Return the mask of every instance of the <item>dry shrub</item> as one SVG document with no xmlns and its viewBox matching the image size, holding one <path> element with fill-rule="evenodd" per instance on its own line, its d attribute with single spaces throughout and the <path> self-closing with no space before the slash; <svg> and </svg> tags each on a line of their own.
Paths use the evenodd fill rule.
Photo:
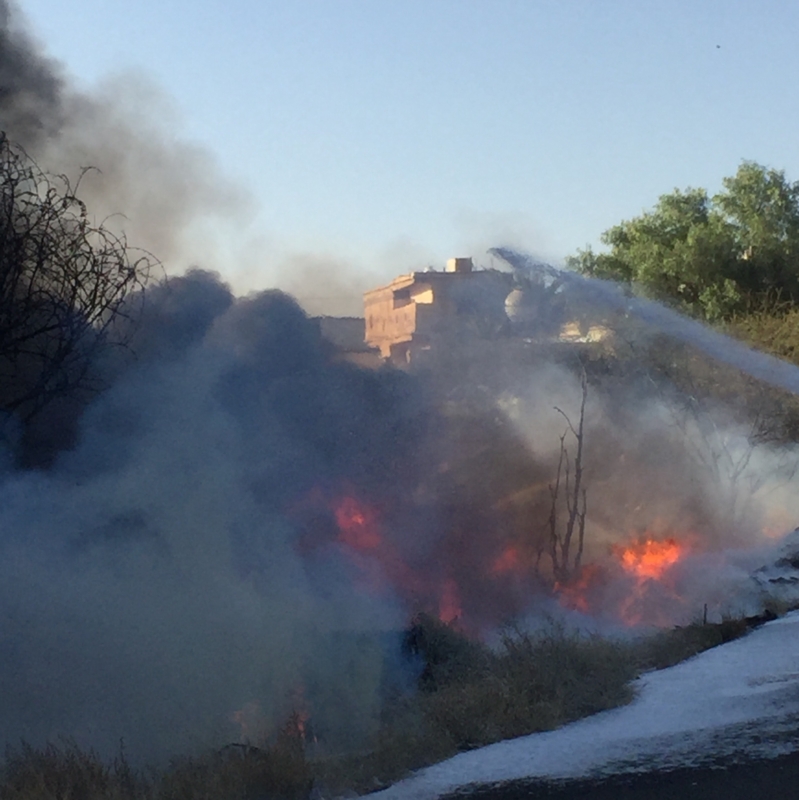
<svg viewBox="0 0 799 800">
<path fill-rule="evenodd" d="M 7 753 L 0 790 L 0 800 L 221 800 L 262 800 L 298 800 L 308 797 L 312 784 L 311 768 L 305 759 L 303 742 L 295 735 L 282 734 L 274 745 L 268 748 L 233 746 L 195 758 L 177 760 L 165 773 L 147 780 L 130 768 L 121 756 L 108 767 L 91 751 L 82 751 L 73 745 L 58 747 L 51 744 L 40 750 L 24 744 L 19 751 Z"/>
<path fill-rule="evenodd" d="M 516 633 L 506 636 L 496 651 L 469 639 L 431 617 L 419 617 L 409 635 L 410 649 L 425 661 L 419 680 L 419 691 L 387 718 L 371 759 L 382 766 L 381 780 L 387 779 L 390 765 L 396 770 L 392 778 L 449 755 L 505 739 L 555 727 L 588 714 L 630 701 L 632 694 L 629 683 L 637 671 L 627 645 L 569 632 L 553 624 L 539 634 Z"/>
<path fill-rule="evenodd" d="M 93 751 L 81 751 L 73 742 L 59 746 L 48 744 L 44 749 L 37 749 L 23 743 L 19 750 L 7 750 L 3 772 L 3 780 L 0 790 L 0 800 L 103 800 L 149 800 L 153 797 L 150 785 L 130 768 L 122 753 L 110 767 L 103 763 Z"/>
<path fill-rule="evenodd" d="M 265 798 L 300 800 L 309 797 L 314 786 L 321 796 L 368 792 L 384 787 L 413 771 L 465 750 L 516 736 L 551 729 L 585 716 L 626 703 L 634 697 L 631 682 L 642 670 L 666 667 L 744 634 L 753 625 L 774 617 L 769 611 L 757 618 L 727 619 L 715 624 L 692 624 L 626 643 L 568 631 L 554 623 L 536 633 L 511 632 L 493 649 L 430 617 L 419 616 L 405 638 L 408 658 L 418 660 L 419 673 L 417 691 L 395 697 L 385 708 L 380 730 L 363 751 L 308 759 L 301 727 L 289 721 L 274 743 L 260 748 L 234 745 L 203 756 L 175 761 L 169 769 L 147 782 L 131 770 L 122 756 L 107 767 L 91 752 L 83 752 L 73 745 L 38 750 L 27 746 L 7 754 L 0 800 L 261 800 Z"/>
<path fill-rule="evenodd" d="M 637 674 L 636 667 L 630 656 L 629 646 L 622 642 L 566 630 L 555 624 L 536 634 L 518 634 L 505 638 L 503 664 L 514 697 L 523 699 L 527 712 L 526 717 L 529 721 L 540 720 L 536 730 L 554 727 L 597 712 L 629 702 L 633 698 L 629 683 Z"/>
<path fill-rule="evenodd" d="M 752 623 L 745 618 L 726 618 L 718 623 L 705 623 L 699 622 L 658 632 L 640 641 L 635 648 L 635 655 L 639 670 L 654 670 L 667 668 L 690 658 L 704 651 L 733 640 L 742 636 L 750 630 Z"/>
<path fill-rule="evenodd" d="M 469 683 L 491 673 L 496 666 L 497 656 L 489 647 L 468 637 L 456 628 L 427 614 L 418 614 L 405 636 L 404 649 L 409 658 L 419 660 L 421 668 L 417 686 L 421 692 L 431 694 L 454 684 Z"/>
<path fill-rule="evenodd" d="M 348 794 L 354 791 L 360 794 L 384 788 L 414 770 L 440 762 L 456 754 L 458 749 L 455 743 L 440 729 L 435 728 L 420 712 L 416 703 L 394 708 L 394 718 L 383 726 L 374 738 L 369 749 L 359 753 L 317 761 L 314 765 L 315 783 L 323 796 Z"/>
<path fill-rule="evenodd" d="M 799 365 L 799 309 L 792 304 L 777 301 L 734 319 L 728 326 L 728 331 L 757 348 Z"/>
<path fill-rule="evenodd" d="M 297 732 L 286 728 L 273 746 L 261 748 L 244 745 L 227 747 L 203 757 L 186 759 L 175 762 L 161 780 L 157 800 L 258 800 L 264 798 L 287 800 L 301 800 L 309 795 L 313 781 L 311 767 L 305 757 L 304 742 Z"/>
</svg>

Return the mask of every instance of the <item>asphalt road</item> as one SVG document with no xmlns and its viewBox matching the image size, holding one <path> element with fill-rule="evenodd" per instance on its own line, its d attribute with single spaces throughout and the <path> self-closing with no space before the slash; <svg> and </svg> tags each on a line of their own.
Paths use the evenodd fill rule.
<svg viewBox="0 0 799 800">
<path fill-rule="evenodd" d="M 799 797 L 799 751 L 771 759 L 761 759 L 731 764 L 713 763 L 697 768 L 683 768 L 645 773 L 617 775 L 597 780 L 575 780 L 551 782 L 539 781 L 520 781 L 467 788 L 447 796 L 445 800 L 552 800 L 794 800 Z"/>
</svg>

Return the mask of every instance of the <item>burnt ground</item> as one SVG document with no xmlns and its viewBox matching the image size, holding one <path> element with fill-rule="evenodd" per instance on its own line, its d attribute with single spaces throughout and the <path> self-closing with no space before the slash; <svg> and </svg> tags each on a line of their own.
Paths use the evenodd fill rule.
<svg viewBox="0 0 799 800">
<path fill-rule="evenodd" d="M 714 761 L 695 768 L 682 768 L 644 773 L 615 775 L 604 778 L 554 781 L 528 780 L 465 788 L 448 796 L 442 800 L 790 800 L 799 797 L 799 751 L 769 759 L 758 759 L 729 764 Z"/>
</svg>

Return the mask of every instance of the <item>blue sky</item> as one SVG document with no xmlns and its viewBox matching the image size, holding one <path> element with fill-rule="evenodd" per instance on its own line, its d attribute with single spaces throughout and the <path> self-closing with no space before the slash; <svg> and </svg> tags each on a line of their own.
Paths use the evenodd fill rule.
<svg viewBox="0 0 799 800">
<path fill-rule="evenodd" d="M 335 262 L 366 283 L 458 254 L 480 255 L 489 246 L 510 242 L 555 261 L 598 239 L 604 229 L 653 205 L 661 193 L 691 185 L 716 190 L 745 158 L 786 170 L 789 178 L 799 180 L 799 4 L 788 2 L 613 0 L 260 0 L 139 0 L 134 4 L 105 0 L 19 0 L 34 34 L 82 88 L 90 89 L 109 75 L 130 70 L 144 73 L 171 97 L 180 115 L 179 135 L 210 149 L 225 173 L 252 192 L 257 209 L 247 231 L 287 259 L 293 254 Z M 266 257 L 243 276 L 235 263 L 208 264 L 247 288 L 281 282 L 278 259 Z"/>
</svg>

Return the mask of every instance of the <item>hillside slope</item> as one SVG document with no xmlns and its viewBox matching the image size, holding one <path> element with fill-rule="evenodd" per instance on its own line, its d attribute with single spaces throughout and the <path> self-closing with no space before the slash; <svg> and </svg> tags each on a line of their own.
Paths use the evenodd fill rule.
<svg viewBox="0 0 799 800">
<path fill-rule="evenodd" d="M 714 649 L 671 668 L 646 675 L 637 681 L 638 696 L 631 705 L 601 713 L 554 731 L 527 736 L 463 754 L 425 770 L 374 796 L 383 800 L 425 800 L 459 791 L 492 789 L 492 797 L 501 784 L 534 778 L 549 780 L 587 778 L 723 764 L 754 758 L 773 758 L 793 752 L 799 745 L 799 615 L 796 611 L 757 630 L 746 637 Z"/>
</svg>

